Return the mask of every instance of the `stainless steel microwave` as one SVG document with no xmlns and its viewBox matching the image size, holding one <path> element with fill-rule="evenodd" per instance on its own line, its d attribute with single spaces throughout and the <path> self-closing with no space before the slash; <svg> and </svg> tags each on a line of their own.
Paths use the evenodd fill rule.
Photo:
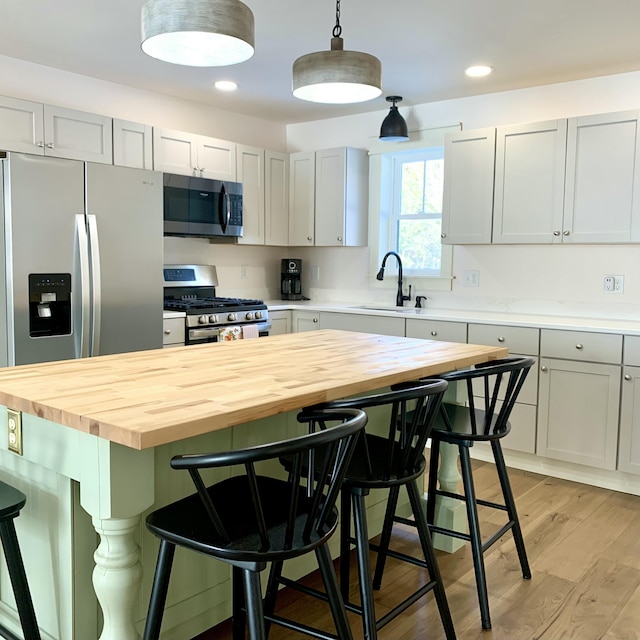
<svg viewBox="0 0 640 640">
<path fill-rule="evenodd" d="M 243 235 L 243 218 L 242 185 L 239 183 L 164 173 L 164 235 L 175 236 L 208 237 L 236 237 Z"/>
</svg>

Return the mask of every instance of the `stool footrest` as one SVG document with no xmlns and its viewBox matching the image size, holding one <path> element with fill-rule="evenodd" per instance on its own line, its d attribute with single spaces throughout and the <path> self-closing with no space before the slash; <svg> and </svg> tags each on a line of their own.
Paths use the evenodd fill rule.
<svg viewBox="0 0 640 640">
<path fill-rule="evenodd" d="M 15 634 L 0 623 L 0 638 L 7 640 L 22 640 L 22 638 Z"/>
</svg>

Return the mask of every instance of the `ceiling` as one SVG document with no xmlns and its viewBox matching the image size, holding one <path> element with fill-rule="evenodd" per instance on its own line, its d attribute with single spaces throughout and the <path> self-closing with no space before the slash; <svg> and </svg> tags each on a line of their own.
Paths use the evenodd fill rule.
<svg viewBox="0 0 640 640">
<path fill-rule="evenodd" d="M 373 101 L 352 105 L 319 105 L 294 99 L 291 92 L 291 66 L 297 57 L 315 51 L 328 50 L 335 20 L 335 0 L 244 0 L 254 13 L 256 50 L 250 61 L 225 68 L 192 68 L 168 64 L 149 58 L 140 50 L 140 10 L 145 0 L 0 0 L 0 54 L 163 94 L 172 95 L 281 123 L 294 123 L 386 109 L 385 95 L 403 95 L 400 107 L 460 97 L 625 72 L 640 69 L 640 0 L 392 0 L 341 0 L 341 23 L 345 49 L 363 51 L 377 56 L 382 62 L 383 95 Z M 495 73 L 488 78 L 468 79 L 463 70 L 474 62 L 495 66 Z M 217 79 L 233 79 L 240 87 L 234 94 L 221 94 L 211 87 Z"/>
</svg>

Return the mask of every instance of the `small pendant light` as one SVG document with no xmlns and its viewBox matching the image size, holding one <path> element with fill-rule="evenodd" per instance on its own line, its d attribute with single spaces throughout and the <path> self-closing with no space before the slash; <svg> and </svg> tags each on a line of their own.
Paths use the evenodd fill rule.
<svg viewBox="0 0 640 640">
<path fill-rule="evenodd" d="M 342 29 L 340 25 L 340 0 L 336 1 L 336 23 L 331 41 L 331 50 L 312 53 L 298 58 L 293 64 L 293 95 L 298 98 L 313 102 L 339 104 L 355 103 L 370 100 L 381 94 L 381 63 L 377 58 L 367 53 L 344 50 L 341 35 Z"/>
<path fill-rule="evenodd" d="M 141 18 L 142 26 L 142 50 L 150 56 L 169 63 L 198 67 L 213 66 L 224 66 L 242 62 L 250 58 L 254 52 L 254 16 L 250 9 L 239 0 L 148 0 L 142 8 Z"/>
<path fill-rule="evenodd" d="M 409 140 L 407 123 L 399 112 L 396 103 L 402 101 L 402 96 L 389 96 L 385 99 L 392 104 L 390 111 L 382 122 L 380 133 L 379 140 L 387 142 L 400 142 Z"/>
</svg>

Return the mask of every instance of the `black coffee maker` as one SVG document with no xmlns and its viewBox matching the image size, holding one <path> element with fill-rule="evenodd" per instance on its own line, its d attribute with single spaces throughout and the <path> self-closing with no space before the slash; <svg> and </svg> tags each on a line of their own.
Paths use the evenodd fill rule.
<svg viewBox="0 0 640 640">
<path fill-rule="evenodd" d="M 301 285 L 301 266 L 302 261 L 299 259 L 281 259 L 281 300 L 302 300 Z"/>
</svg>

